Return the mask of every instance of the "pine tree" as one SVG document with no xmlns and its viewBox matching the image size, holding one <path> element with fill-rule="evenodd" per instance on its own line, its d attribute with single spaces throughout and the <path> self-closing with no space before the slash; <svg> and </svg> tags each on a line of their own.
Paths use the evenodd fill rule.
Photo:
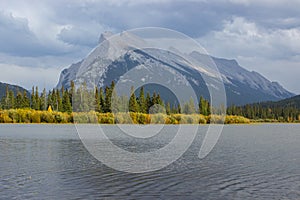
<svg viewBox="0 0 300 200">
<path fill-rule="evenodd" d="M 96 85 L 95 90 L 95 102 L 94 107 L 96 112 L 100 112 L 101 111 L 100 107 L 101 108 L 100 102 L 100 98 L 98 88 Z"/>
<path fill-rule="evenodd" d="M 25 90 L 23 93 L 22 104 L 22 106 L 20 107 L 25 108 L 30 108 L 30 100 L 27 95 L 27 93 Z"/>
<path fill-rule="evenodd" d="M 153 92 L 151 100 L 151 106 L 152 106 L 156 104 L 157 104 L 157 97 L 156 92 Z"/>
<path fill-rule="evenodd" d="M 200 95 L 199 105 L 199 109 L 198 107 L 199 111 L 199 115 L 200 114 L 207 116 L 210 114 L 210 109 L 209 102 L 206 100 L 201 96 Z"/>
<path fill-rule="evenodd" d="M 190 98 L 189 102 L 185 103 L 184 106 L 183 112 L 186 114 L 192 114 L 196 112 L 195 106 L 193 98 Z"/>
<path fill-rule="evenodd" d="M 56 93 L 56 95 L 55 93 L 57 104 L 56 102 L 57 108 L 56 107 L 57 111 L 63 112 L 61 111 L 63 111 L 63 107 L 62 100 L 60 94 L 60 92 L 57 88 Z"/>
<path fill-rule="evenodd" d="M 116 113 L 121 111 L 122 107 L 122 103 L 121 99 L 117 94 L 116 90 L 114 89 L 112 90 L 111 101 L 111 112 Z M 111 87 L 114 88 L 114 86 Z"/>
<path fill-rule="evenodd" d="M 166 114 L 169 115 L 170 115 L 171 111 L 170 103 L 168 102 L 167 101 L 166 108 Z"/>
<path fill-rule="evenodd" d="M 46 89 L 44 88 L 42 93 L 40 97 L 40 110 L 47 110 L 47 98 Z"/>
<path fill-rule="evenodd" d="M 63 92 L 62 107 L 63 107 L 62 111 L 65 112 L 70 113 L 72 112 L 72 108 L 69 94 L 68 90 L 65 90 L 64 94 Z"/>
<path fill-rule="evenodd" d="M 156 103 L 163 107 L 164 107 L 164 103 L 160 96 L 159 92 L 156 99 Z"/>
<path fill-rule="evenodd" d="M 181 108 L 180 104 L 178 104 L 177 109 L 177 113 L 180 114 L 181 114 Z"/>
<path fill-rule="evenodd" d="M 178 110 L 176 104 L 174 103 L 172 107 L 171 112 L 173 114 L 177 114 L 178 112 Z"/>
<path fill-rule="evenodd" d="M 102 87 L 100 88 L 99 97 L 99 102 L 100 106 L 98 107 L 100 107 L 100 111 L 98 111 L 102 113 L 105 111 L 103 110 L 105 106 L 105 103 L 103 91 Z"/>
<path fill-rule="evenodd" d="M 112 112 L 111 111 L 111 93 L 112 95 L 111 90 L 110 88 L 106 86 L 105 91 L 105 101 L 104 110 L 103 108 L 104 113 Z"/>
<path fill-rule="evenodd" d="M 145 104 L 146 102 L 146 113 L 148 113 L 150 108 L 152 105 L 151 97 L 149 92 L 147 92 L 146 98 L 145 102 L 146 100 Z"/>
<path fill-rule="evenodd" d="M 146 113 L 147 111 L 147 107 L 146 100 L 144 94 L 144 89 L 142 86 L 140 89 L 139 102 L 139 106 L 141 114 L 142 113 Z"/>
<path fill-rule="evenodd" d="M 90 97 L 91 97 L 87 88 L 87 87 L 86 83 L 82 83 L 84 84 L 78 89 L 78 95 L 77 93 L 78 99 L 78 107 L 79 111 L 83 112 L 87 112 L 90 111 L 90 105 L 94 103 L 93 101 L 90 101 Z M 93 98 L 93 95 L 92 96 Z"/>
<path fill-rule="evenodd" d="M 15 103 L 15 108 L 19 109 L 17 108 L 23 108 L 22 101 L 23 103 L 23 97 L 22 93 L 18 91 L 16 96 Z"/>
<path fill-rule="evenodd" d="M 41 104 L 39 96 L 38 88 L 36 85 L 35 94 L 33 98 L 35 99 L 35 105 L 33 109 L 38 110 L 40 109 L 40 104 Z"/>
<path fill-rule="evenodd" d="M 9 90 L 8 86 L 6 86 L 6 92 L 3 103 L 4 104 L 3 108 L 4 106 L 4 109 L 10 109 L 10 100 L 9 95 L 10 97 Z"/>
<path fill-rule="evenodd" d="M 31 102 L 31 107 L 33 110 L 36 106 L 35 94 L 35 90 L 34 85 L 32 88 L 30 100 Z"/>
<path fill-rule="evenodd" d="M 14 93 L 11 89 L 8 93 L 8 109 L 14 109 L 15 107 L 15 100 Z"/>
<path fill-rule="evenodd" d="M 129 101 L 129 111 L 132 112 L 138 112 L 138 104 L 136 100 L 136 97 L 134 92 L 134 88 L 132 86 L 131 91 L 131 95 Z"/>
<path fill-rule="evenodd" d="M 70 84 L 70 89 L 69 93 L 70 97 L 71 105 L 73 105 L 73 96 L 75 95 L 76 91 L 75 85 L 74 81 L 71 81 Z"/>
</svg>

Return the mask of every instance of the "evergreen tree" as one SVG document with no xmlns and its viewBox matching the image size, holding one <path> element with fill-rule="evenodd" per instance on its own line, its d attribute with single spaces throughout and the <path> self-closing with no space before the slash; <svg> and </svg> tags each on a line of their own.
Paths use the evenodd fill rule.
<svg viewBox="0 0 300 200">
<path fill-rule="evenodd" d="M 19 109 L 17 108 L 23 108 L 23 103 L 22 105 L 23 101 L 23 97 L 22 93 L 18 91 L 16 96 L 15 103 L 15 108 Z"/>
<path fill-rule="evenodd" d="M 138 101 L 141 114 L 142 113 L 146 113 L 147 111 L 147 105 L 146 100 L 144 94 L 144 87 L 141 87 L 140 90 L 139 101 Z"/>
<path fill-rule="evenodd" d="M 74 81 L 71 81 L 70 84 L 70 89 L 69 93 L 71 105 L 73 105 L 73 95 L 75 94 L 76 90 Z"/>
<path fill-rule="evenodd" d="M 105 101 L 104 110 L 103 108 L 104 113 L 112 112 L 111 111 L 111 95 L 112 93 L 110 88 L 106 86 L 105 91 Z"/>
<path fill-rule="evenodd" d="M 175 102 L 172 106 L 171 113 L 173 114 L 177 114 L 178 112 L 178 110 L 176 105 Z"/>
<path fill-rule="evenodd" d="M 60 95 L 60 91 L 57 89 L 55 94 L 56 100 L 57 109 L 56 107 L 57 111 L 58 111 L 62 112 L 63 110 L 63 108 L 62 99 Z"/>
<path fill-rule="evenodd" d="M 65 90 L 64 94 L 63 92 L 62 107 L 63 107 L 62 111 L 65 112 L 70 113 L 72 112 L 72 108 L 71 104 L 70 97 L 68 90 Z"/>
<path fill-rule="evenodd" d="M 98 89 L 98 87 L 95 87 L 95 102 L 94 107 L 96 112 L 101 112 L 100 97 Z"/>
<path fill-rule="evenodd" d="M 156 103 L 157 105 L 157 96 L 155 90 L 152 95 L 151 102 L 151 106 L 155 105 Z"/>
<path fill-rule="evenodd" d="M 152 105 L 151 97 L 149 92 L 147 92 L 145 103 L 146 105 L 146 113 L 148 113 L 150 108 Z"/>
<path fill-rule="evenodd" d="M 46 89 L 44 88 L 42 93 L 40 97 L 40 110 L 47 110 L 47 98 Z"/>
<path fill-rule="evenodd" d="M 169 115 L 171 114 L 171 109 L 170 104 L 171 103 L 167 102 L 166 107 L 166 114 Z"/>
<path fill-rule="evenodd" d="M 14 93 L 11 89 L 8 93 L 8 106 L 7 104 L 8 109 L 14 109 L 15 107 L 15 100 Z"/>
<path fill-rule="evenodd" d="M 33 98 L 35 99 L 35 105 L 33 109 L 38 110 L 40 109 L 40 104 L 41 104 L 39 96 L 38 88 L 36 85 L 35 94 Z"/>
<path fill-rule="evenodd" d="M 104 111 L 105 105 L 105 101 L 102 87 L 100 88 L 99 97 L 99 102 L 100 106 L 99 104 L 100 110 L 99 112 L 103 113 Z"/>
<path fill-rule="evenodd" d="M 32 88 L 30 100 L 31 102 L 31 108 L 34 109 L 35 109 L 36 105 L 35 92 L 35 90 L 34 85 Z"/>
<path fill-rule="evenodd" d="M 129 101 L 129 111 L 132 112 L 138 112 L 138 104 L 136 100 L 136 97 L 134 92 L 134 88 L 132 86 L 131 91 L 131 95 Z"/>
<path fill-rule="evenodd" d="M 84 84 L 78 89 L 79 93 L 79 97 L 80 97 L 79 101 L 80 105 L 79 106 L 79 110 L 82 112 L 86 112 L 90 111 L 90 105 L 93 104 L 93 100 L 92 102 L 91 97 L 93 97 L 93 94 L 92 96 L 90 95 L 88 90 L 87 87 L 86 83 L 82 83 Z"/>
<path fill-rule="evenodd" d="M 210 114 L 210 109 L 209 102 L 206 100 L 201 96 L 200 95 L 199 106 L 198 110 L 199 108 L 199 113 L 204 115 L 207 116 Z"/>
<path fill-rule="evenodd" d="M 180 104 L 178 104 L 177 109 L 177 113 L 180 114 L 181 114 L 181 108 Z"/>
<path fill-rule="evenodd" d="M 24 108 L 30 108 L 30 100 L 27 95 L 27 92 L 25 91 L 24 90 L 22 99 L 22 103 L 21 107 Z"/>
<path fill-rule="evenodd" d="M 191 97 L 189 101 L 190 102 L 185 103 L 184 106 L 183 113 L 188 114 L 194 114 L 196 111 L 194 101 Z"/>
</svg>

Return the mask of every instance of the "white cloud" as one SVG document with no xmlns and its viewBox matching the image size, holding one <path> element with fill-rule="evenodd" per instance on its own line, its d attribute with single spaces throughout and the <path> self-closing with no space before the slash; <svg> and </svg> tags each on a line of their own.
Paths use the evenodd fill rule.
<svg viewBox="0 0 300 200">
<path fill-rule="evenodd" d="M 240 17 L 235 17 L 229 21 L 224 21 L 223 29 L 219 31 L 214 31 L 201 38 L 198 40 L 207 50 L 210 54 L 227 58 L 234 58 L 238 60 L 240 64 L 250 70 L 254 70 L 259 72 L 266 76 L 270 79 L 282 83 L 285 87 L 294 91 L 295 92 L 300 93 L 300 89 L 296 84 L 297 77 L 300 73 L 300 29 L 292 28 L 294 29 L 268 29 L 259 26 L 255 23 Z M 289 79 L 289 76 L 293 77 L 293 81 Z"/>
<path fill-rule="evenodd" d="M 58 77 L 60 73 L 60 69 L 50 68 L 38 68 L 34 67 L 34 68 L 30 67 L 13 65 L 4 64 L 0 64 L 0 71 L 1 69 L 0 78 L 1 82 L 20 85 L 27 89 L 31 89 L 32 86 L 35 86 L 44 87 L 48 89 L 52 89 L 57 83 L 58 81 Z"/>
<path fill-rule="evenodd" d="M 84 57 L 93 47 L 101 32 L 105 30 L 111 30 L 118 32 L 130 28 L 149 26 L 157 26 L 174 29 L 182 32 L 193 37 L 200 37 L 200 41 L 212 55 L 228 58 L 237 58 L 242 64 L 250 69 L 254 69 L 275 80 L 285 83 L 293 83 L 287 76 L 277 79 L 277 75 L 282 69 L 281 65 L 285 67 L 285 73 L 291 69 L 291 76 L 295 74 L 300 53 L 300 0 L 294 0 L 203 0 L 126 0 L 122 1 L 116 0 L 75 0 L 47 0 L 39 1 L 31 0 L 25 1 L 11 0 L 9 1 L 0 1 L 0 50 L 0 60 L 1 66 L 32 66 L 25 69 L 37 68 L 43 71 L 50 67 L 58 70 Z M 11 74 L 10 70 L 1 71 L 0 82 L 2 77 L 7 79 Z M 58 79 L 58 75 L 54 75 L 54 79 Z"/>
<path fill-rule="evenodd" d="M 292 28 L 294 29 L 267 29 L 260 27 L 256 24 L 254 22 L 250 22 L 240 17 L 235 17 L 230 21 L 225 21 L 222 31 L 213 31 L 205 36 L 200 38 L 199 41 L 214 55 L 220 55 L 232 57 L 242 56 L 251 57 L 262 57 L 276 60 L 279 59 L 289 59 L 294 56 L 300 54 L 300 29 Z"/>
</svg>

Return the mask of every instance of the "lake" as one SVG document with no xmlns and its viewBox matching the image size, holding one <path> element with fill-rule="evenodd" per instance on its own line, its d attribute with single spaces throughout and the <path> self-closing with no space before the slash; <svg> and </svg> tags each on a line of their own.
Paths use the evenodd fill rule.
<svg viewBox="0 0 300 200">
<path fill-rule="evenodd" d="M 79 138 L 74 125 L 48 125 L 2 124 L 0 130 L 0 199 L 121 199 L 151 199 L 155 198 L 166 199 L 300 199 L 300 124 L 275 124 L 231 125 L 225 126 L 222 134 L 217 144 L 209 155 L 200 161 L 198 155 L 204 134 L 208 126 L 204 125 L 199 127 L 195 140 L 181 158 L 168 166 L 158 171 L 135 174 L 117 171 L 108 167 L 95 159 L 86 149 Z M 123 136 L 116 126 L 104 126 L 105 130 L 109 131 L 115 144 L 130 151 L 149 151 L 160 148 L 169 143 L 174 135 L 175 126 L 166 126 L 163 133 L 146 139 L 133 139 L 128 136 Z"/>
</svg>

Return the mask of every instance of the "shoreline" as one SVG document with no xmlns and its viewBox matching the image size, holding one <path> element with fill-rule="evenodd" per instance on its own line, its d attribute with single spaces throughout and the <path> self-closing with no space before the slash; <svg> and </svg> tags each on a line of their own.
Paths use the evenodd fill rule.
<svg viewBox="0 0 300 200">
<path fill-rule="evenodd" d="M 214 125 L 222 125 L 226 126 L 235 125 L 265 125 L 269 124 L 271 125 L 275 124 L 280 125 L 300 125 L 300 122 L 260 122 L 256 123 L 250 122 L 252 123 L 239 123 L 215 124 L 217 123 L 213 124 L 185 124 L 187 123 L 181 124 L 160 124 L 156 123 L 144 124 L 128 124 L 130 123 L 124 124 L 118 124 L 96 123 L 0 123 L 0 127 L 2 125 L 71 125 L 69 126 L 78 125 L 103 125 L 107 126 L 124 125 L 140 126 L 155 125 L 177 126 L 184 125 L 203 126 Z"/>
<path fill-rule="evenodd" d="M 187 114 L 169 114 L 163 113 L 149 114 L 136 112 L 132 112 L 124 113 L 126 112 L 114 113 L 101 113 L 93 111 L 87 112 L 71 112 L 71 113 L 52 111 L 43 111 L 28 109 L 12 109 L 8 110 L 0 110 L 0 124 L 56 124 L 68 124 L 72 125 L 77 124 L 105 124 L 116 125 L 120 124 L 129 125 L 146 125 L 150 124 L 169 125 L 198 125 L 221 124 L 227 125 L 234 124 L 300 124 L 300 121 L 283 121 L 275 119 L 249 119 L 245 117 L 236 115 L 204 115 L 195 113 Z"/>
</svg>

